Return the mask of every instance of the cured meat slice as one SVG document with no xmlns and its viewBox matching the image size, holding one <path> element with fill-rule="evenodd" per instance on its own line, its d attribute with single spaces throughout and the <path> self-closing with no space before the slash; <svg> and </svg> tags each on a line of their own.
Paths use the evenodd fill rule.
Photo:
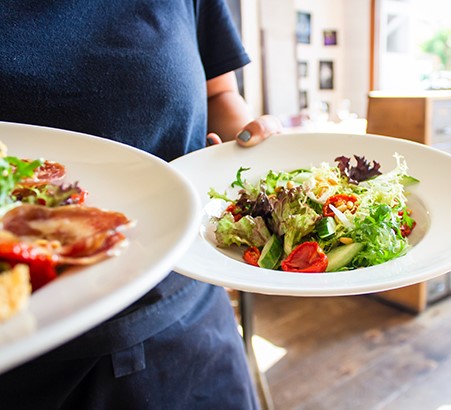
<svg viewBox="0 0 451 410">
<path fill-rule="evenodd" d="M 52 208 L 36 205 L 22 205 L 12 209 L 3 216 L 3 229 L 12 233 L 26 242 L 45 241 L 50 243 L 58 264 L 89 264 L 94 263 L 110 255 L 113 250 L 126 238 L 120 231 L 130 226 L 132 222 L 121 212 L 108 211 L 93 207 L 71 205 Z"/>
<path fill-rule="evenodd" d="M 35 169 L 33 177 L 27 178 L 20 181 L 20 185 L 25 186 L 33 186 L 50 183 L 56 183 L 60 182 L 64 179 L 66 175 L 66 171 L 65 166 L 55 161 L 45 160 L 39 167 Z"/>
</svg>

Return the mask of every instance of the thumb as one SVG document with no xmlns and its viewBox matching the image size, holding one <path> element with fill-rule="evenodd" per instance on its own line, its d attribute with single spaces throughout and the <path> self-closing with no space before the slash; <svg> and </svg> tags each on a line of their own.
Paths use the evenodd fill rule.
<svg viewBox="0 0 451 410">
<path fill-rule="evenodd" d="M 264 115 L 260 117 L 244 126 L 240 133 L 236 136 L 236 140 L 238 144 L 244 147 L 250 147 L 255 145 L 259 143 L 270 136 L 281 133 L 283 129 L 281 121 L 276 117 L 272 115 Z"/>
<path fill-rule="evenodd" d="M 208 133 L 207 136 L 206 146 L 216 145 L 217 144 L 221 144 L 222 142 L 222 141 L 218 134 L 214 133 Z"/>
</svg>

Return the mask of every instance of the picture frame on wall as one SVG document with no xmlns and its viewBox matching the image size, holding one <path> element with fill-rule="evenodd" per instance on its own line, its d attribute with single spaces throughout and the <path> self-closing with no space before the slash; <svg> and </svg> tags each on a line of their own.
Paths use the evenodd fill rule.
<svg viewBox="0 0 451 410">
<path fill-rule="evenodd" d="M 301 78 L 306 78 L 308 75 L 308 62 L 306 61 L 299 61 L 298 64 L 298 76 Z"/>
<path fill-rule="evenodd" d="M 298 43 L 303 44 L 311 44 L 311 13 L 300 11 L 297 12 L 296 27 L 296 39 Z"/>
<path fill-rule="evenodd" d="M 308 108 L 308 94 L 306 90 L 300 90 L 299 93 L 299 109 L 300 111 L 304 110 Z"/>
<path fill-rule="evenodd" d="M 328 101 L 321 101 L 320 106 L 321 104 L 321 109 L 324 114 L 330 115 L 331 111 L 330 104 Z"/>
<path fill-rule="evenodd" d="M 334 90 L 334 65 L 333 61 L 319 61 L 319 90 Z"/>
<path fill-rule="evenodd" d="M 326 46 L 335 46 L 338 44 L 337 35 L 337 31 L 335 30 L 324 30 L 323 33 L 323 44 Z"/>
</svg>

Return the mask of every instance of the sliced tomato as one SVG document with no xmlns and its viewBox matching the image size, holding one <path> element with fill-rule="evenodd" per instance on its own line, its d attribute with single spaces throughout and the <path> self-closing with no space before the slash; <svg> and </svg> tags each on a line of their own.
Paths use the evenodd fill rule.
<svg viewBox="0 0 451 410">
<path fill-rule="evenodd" d="M 338 208 L 342 205 L 347 205 L 350 201 L 353 205 L 353 208 L 348 208 L 353 214 L 355 211 L 355 206 L 358 199 L 355 195 L 340 194 L 336 194 L 329 197 L 323 206 L 323 215 L 327 217 L 332 217 L 335 215 L 329 205 L 332 205 Z"/>
<path fill-rule="evenodd" d="M 259 266 L 258 263 L 259 258 L 261 254 L 260 250 L 256 247 L 252 246 L 247 248 L 244 252 L 243 257 L 244 261 L 249 264 L 255 266 Z"/>
<path fill-rule="evenodd" d="M 296 247 L 281 263 L 282 270 L 293 272 L 312 273 L 323 272 L 327 269 L 328 261 L 327 256 L 318 244 L 317 242 L 304 242 Z"/>
<path fill-rule="evenodd" d="M 28 265 L 30 269 L 30 279 L 33 292 L 57 277 L 56 266 L 56 262 L 50 253 L 44 252 L 42 248 L 31 244 L 29 244 L 14 240 L 0 241 L 0 260 L 7 262 L 13 266 L 18 263 L 23 263 Z"/>
</svg>

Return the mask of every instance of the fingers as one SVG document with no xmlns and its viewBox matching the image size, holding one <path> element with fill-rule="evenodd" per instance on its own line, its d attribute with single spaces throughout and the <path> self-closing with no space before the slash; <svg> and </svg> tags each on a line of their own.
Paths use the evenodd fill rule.
<svg viewBox="0 0 451 410">
<path fill-rule="evenodd" d="M 250 147 L 255 145 L 272 135 L 278 134 L 282 132 L 283 128 L 281 122 L 277 117 L 270 115 L 264 115 L 247 124 L 240 133 L 236 136 L 236 140 L 239 145 L 246 147 Z"/>
<path fill-rule="evenodd" d="M 277 117 L 270 115 L 263 115 L 244 126 L 235 138 L 239 145 L 246 147 L 251 147 L 259 143 L 270 136 L 281 133 L 283 129 L 281 122 Z M 214 133 L 209 133 L 207 136 L 207 141 L 206 145 L 209 146 L 222 143 L 222 141 L 218 134 Z"/>
<path fill-rule="evenodd" d="M 222 141 L 218 134 L 213 133 L 209 133 L 207 136 L 207 140 L 206 145 L 209 146 L 219 144 L 223 143 L 222 142 Z"/>
</svg>

